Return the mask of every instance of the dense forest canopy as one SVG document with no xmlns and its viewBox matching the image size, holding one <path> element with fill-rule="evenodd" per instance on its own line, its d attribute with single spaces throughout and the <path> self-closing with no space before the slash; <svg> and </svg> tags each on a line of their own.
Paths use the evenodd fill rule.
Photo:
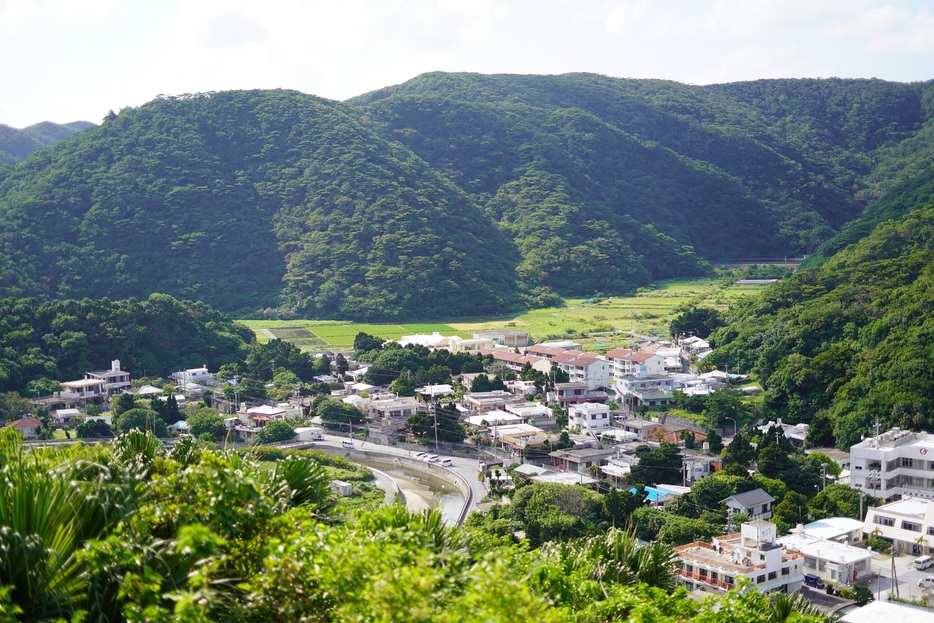
<svg viewBox="0 0 934 623">
<path fill-rule="evenodd" d="M 154 294 L 144 301 L 74 300 L 42 302 L 35 299 L 0 299 L 0 392 L 24 391 L 30 383 L 42 380 L 63 381 L 83 378 L 85 372 L 110 368 L 111 361 L 120 360 L 122 369 L 133 371 L 135 377 L 165 376 L 176 370 L 207 365 L 213 371 L 224 365 L 242 362 L 248 354 L 248 346 L 254 337 L 251 330 L 201 303 L 182 302 L 166 295 Z"/>
<path fill-rule="evenodd" d="M 872 431 L 877 420 L 884 429 L 895 425 L 909 430 L 934 430 L 934 264 L 934 195 L 928 195 L 928 206 L 877 224 L 867 237 L 839 252 L 818 268 L 804 269 L 758 298 L 745 301 L 727 314 L 729 325 L 715 330 L 710 340 L 717 349 L 707 358 L 710 364 L 755 373 L 769 390 L 764 404 L 768 412 L 790 421 L 811 423 L 809 438 L 814 445 L 836 445 L 845 449 Z"/>
<path fill-rule="evenodd" d="M 0 171 L 0 295 L 51 298 L 145 298 L 154 292 L 207 303 L 229 313 L 375 320 L 497 314 L 521 306 L 555 303 L 556 296 L 626 291 L 655 279 L 702 274 L 712 259 L 810 253 L 832 237 L 931 162 L 930 131 L 934 97 L 933 83 L 898 84 L 876 80 L 774 80 L 701 87 L 656 80 L 622 80 L 593 75 L 531 76 L 434 73 L 341 103 L 287 91 L 248 91 L 165 97 L 121 113 Z"/>
</svg>

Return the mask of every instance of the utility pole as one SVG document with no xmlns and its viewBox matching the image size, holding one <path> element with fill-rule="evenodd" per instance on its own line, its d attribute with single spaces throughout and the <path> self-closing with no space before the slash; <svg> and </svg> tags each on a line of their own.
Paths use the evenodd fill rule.
<svg viewBox="0 0 934 623">
<path fill-rule="evenodd" d="M 826 464 L 821 463 L 821 477 L 822 483 L 821 490 L 823 491 L 826 486 Z"/>
</svg>

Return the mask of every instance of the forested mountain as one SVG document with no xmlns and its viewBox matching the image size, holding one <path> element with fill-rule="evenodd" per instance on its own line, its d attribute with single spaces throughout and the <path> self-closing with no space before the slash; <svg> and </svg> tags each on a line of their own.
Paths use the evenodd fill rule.
<svg viewBox="0 0 934 623">
<path fill-rule="evenodd" d="M 745 301 L 729 313 L 731 324 L 714 332 L 711 339 L 716 349 L 707 359 L 711 364 L 756 373 L 769 390 L 765 405 L 767 412 L 793 422 L 810 422 L 809 439 L 816 445 L 836 445 L 845 449 L 873 430 L 876 419 L 884 429 L 892 425 L 914 430 L 934 430 L 934 213 L 934 192 L 929 179 L 918 178 L 913 189 L 904 186 L 898 194 L 908 205 L 924 201 L 927 206 L 877 224 L 865 238 L 845 248 L 817 268 L 804 269 L 754 300 Z M 867 223 L 879 218 L 877 213 L 870 213 Z"/>
<path fill-rule="evenodd" d="M 79 121 L 66 124 L 57 124 L 50 122 L 41 122 L 22 129 L 17 129 L 0 123 L 0 164 L 11 164 L 22 160 L 37 150 L 53 145 L 75 133 L 93 126 L 94 124 L 84 121 Z"/>
<path fill-rule="evenodd" d="M 0 392 L 24 390 L 30 383 L 40 383 L 44 380 L 61 381 L 82 378 L 88 370 L 108 369 L 112 360 L 119 359 L 123 369 L 134 371 L 134 376 L 162 376 L 179 369 L 207 365 L 213 370 L 223 365 L 242 361 L 254 336 L 251 330 L 201 303 L 180 302 L 166 295 L 155 294 L 143 301 L 73 300 L 42 302 L 32 299 L 0 299 Z"/>
<path fill-rule="evenodd" d="M 156 291 L 203 302 L 229 312 L 374 319 L 444 317 L 491 313 L 554 301 L 554 295 L 621 292 L 660 278 L 700 274 L 710 259 L 809 253 L 921 170 L 927 161 L 934 83 L 902 84 L 873 80 L 780 80 L 699 87 L 661 81 L 613 79 L 594 75 L 520 76 L 434 73 L 341 103 L 285 91 L 228 92 L 160 99 L 121 113 L 9 169 L 0 181 L 0 293 L 13 296 L 143 298 Z"/>
</svg>

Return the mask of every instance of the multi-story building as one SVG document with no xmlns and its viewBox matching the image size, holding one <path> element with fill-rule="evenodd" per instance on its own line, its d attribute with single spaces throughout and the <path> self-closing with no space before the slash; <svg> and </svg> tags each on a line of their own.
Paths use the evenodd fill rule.
<svg viewBox="0 0 934 623">
<path fill-rule="evenodd" d="M 585 383 L 575 382 L 569 382 L 567 383 L 556 383 L 554 387 L 554 391 L 548 393 L 547 398 L 549 402 L 555 402 L 562 408 L 567 408 L 569 405 L 587 402 L 606 402 L 608 397 L 605 391 L 599 390 L 590 390 Z"/>
<path fill-rule="evenodd" d="M 610 365 L 610 373 L 612 378 L 619 379 L 627 377 L 644 377 L 662 375 L 666 373 L 666 362 L 664 356 L 650 352 L 638 351 L 622 348 L 609 350 L 604 356 Z"/>
<path fill-rule="evenodd" d="M 934 501 L 908 497 L 877 507 L 869 507 L 863 527 L 863 535 L 868 539 L 879 538 L 889 542 L 896 551 L 913 555 L 934 554 Z"/>
<path fill-rule="evenodd" d="M 711 543 L 697 541 L 674 549 L 677 558 L 676 571 L 689 591 L 701 587 L 724 591 L 734 588 L 742 577 L 748 578 L 752 586 L 761 591 L 797 592 L 803 583 L 803 555 L 799 552 L 787 550 L 776 540 L 776 525 L 768 521 L 758 520 L 743 523 L 740 533 L 714 538 Z"/>
<path fill-rule="evenodd" d="M 131 377 L 130 373 L 120 369 L 120 360 L 113 360 L 111 363 L 111 368 L 107 370 L 90 371 L 85 373 L 85 378 L 91 380 L 98 380 L 103 381 L 103 391 L 108 395 L 122 393 L 131 387 Z"/>
<path fill-rule="evenodd" d="M 905 496 L 928 499 L 934 499 L 934 435 L 927 433 L 917 433 L 894 428 L 886 432 L 870 437 L 850 448 L 851 485 L 872 496 L 886 500 L 895 500 Z"/>
<path fill-rule="evenodd" d="M 610 424 L 610 410 L 607 405 L 598 403 L 585 402 L 568 406 L 569 428 L 579 428 L 585 432 L 609 428 Z"/>
<path fill-rule="evenodd" d="M 649 408 L 658 408 L 669 404 L 673 394 L 674 380 L 671 376 L 655 375 L 646 377 L 627 377 L 615 379 L 613 386 L 621 402 L 634 411 L 644 405 Z"/>
</svg>

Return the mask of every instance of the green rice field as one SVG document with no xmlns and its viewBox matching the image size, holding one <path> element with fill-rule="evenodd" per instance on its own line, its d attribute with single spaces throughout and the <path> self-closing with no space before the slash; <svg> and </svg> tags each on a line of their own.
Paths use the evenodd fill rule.
<svg viewBox="0 0 934 623">
<path fill-rule="evenodd" d="M 514 317 L 465 322 L 404 324 L 364 324 L 341 321 L 311 320 L 245 320 L 241 322 L 253 330 L 259 341 L 264 342 L 274 337 L 288 341 L 305 350 L 350 350 L 357 333 L 362 331 L 383 339 L 396 340 L 406 335 L 440 333 L 446 336 L 458 335 L 469 339 L 473 331 L 485 329 L 511 329 L 529 332 L 535 341 L 570 339 L 583 343 L 588 350 L 602 351 L 630 343 L 634 336 L 668 337 L 668 322 L 679 313 L 679 309 L 692 304 L 725 309 L 738 300 L 764 291 L 767 286 L 724 286 L 721 281 L 709 279 L 662 281 L 651 288 L 642 288 L 632 295 L 597 299 L 567 299 L 564 307 L 532 310 Z"/>
</svg>

